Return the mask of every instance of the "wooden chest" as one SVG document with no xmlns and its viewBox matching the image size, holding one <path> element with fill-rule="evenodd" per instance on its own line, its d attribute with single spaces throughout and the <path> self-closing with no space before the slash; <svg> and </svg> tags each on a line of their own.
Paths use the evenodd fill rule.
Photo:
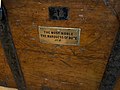
<svg viewBox="0 0 120 90">
<path fill-rule="evenodd" d="M 12 36 L 17 52 L 18 58 L 19 58 L 22 70 L 28 90 L 41 90 L 39 89 L 46 90 L 97 90 L 101 81 L 112 48 L 119 26 L 116 17 L 113 13 L 111 9 L 106 6 L 102 0 L 96 1 L 98 0 L 63 0 L 65 1 L 59 0 L 3 0 L 3 1 L 8 13 L 9 25 L 11 30 Z M 54 28 L 54 27 L 66 29 L 67 28 L 76 28 L 81 30 L 79 35 L 76 36 L 80 38 L 79 41 L 80 43 L 77 45 L 67 45 L 56 43 L 49 42 L 49 40 L 47 37 L 48 43 L 39 42 L 41 39 L 39 31 L 40 31 L 40 26 L 49 28 L 50 27 Z M 10 87 L 16 87 L 13 77 L 10 70 L 8 66 L 4 55 L 2 49 L 0 49 L 1 55 L 0 61 L 1 69 L 0 76 L 2 76 L 0 82 Z M 67 16 L 61 19 L 59 18 L 64 10 L 60 13 L 58 13 L 58 18 L 54 17 L 53 19 L 50 10 L 51 7 L 56 8 L 63 8 L 67 9 Z M 42 89 L 47 88 L 49 89 Z M 54 14 L 54 9 L 53 12 Z"/>
</svg>

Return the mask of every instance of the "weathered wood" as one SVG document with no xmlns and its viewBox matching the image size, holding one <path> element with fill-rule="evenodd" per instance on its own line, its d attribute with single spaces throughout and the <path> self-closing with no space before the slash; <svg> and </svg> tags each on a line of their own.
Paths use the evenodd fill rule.
<svg viewBox="0 0 120 90">
<path fill-rule="evenodd" d="M 119 78 L 118 77 L 117 82 L 114 88 L 114 90 L 120 90 L 120 75 Z"/>
<path fill-rule="evenodd" d="M 7 59 L 7 61 L 9 65 L 14 77 L 19 90 L 26 90 L 26 87 L 23 74 L 22 73 L 21 67 L 19 63 L 19 61 L 16 50 L 13 40 L 10 30 L 9 24 L 8 23 L 8 19 L 7 12 L 3 4 L 2 7 L 2 13 L 3 11 L 2 16 L 2 18 L 0 24 L 0 35 L 2 46 L 4 50 L 5 55 Z"/>
<path fill-rule="evenodd" d="M 106 66 L 115 37 L 119 26 L 116 18 L 113 14 L 110 9 L 109 9 L 104 5 L 103 0 L 101 0 L 98 4 L 95 2 L 91 0 L 63 0 L 65 1 L 57 0 L 18 0 L 20 1 L 12 0 L 4 0 L 5 5 L 8 11 L 9 22 L 15 45 L 17 49 L 18 54 L 27 85 L 28 89 L 29 90 L 37 90 L 45 88 L 56 90 L 94 90 L 98 89 L 101 80 Z M 44 44 L 39 42 L 38 26 L 50 26 L 54 27 L 59 26 L 59 27 L 76 28 L 81 28 L 82 30 L 81 35 L 80 46 L 66 46 L 62 45 Z M 56 21 L 54 20 L 49 20 L 48 7 L 50 7 L 51 6 L 62 6 L 69 7 L 70 11 L 69 12 L 70 17 L 69 20 Z"/>
<path fill-rule="evenodd" d="M 14 80 L 13 76 L 10 69 L 8 64 L 7 63 L 6 56 L 5 58 L 4 54 L 1 44 L 0 45 L 0 53 L 1 51 L 0 56 L 0 85 L 4 86 L 13 87 L 14 86 L 15 87 L 16 86 Z"/>
<path fill-rule="evenodd" d="M 116 38 L 115 45 L 114 46 L 111 54 L 107 65 L 106 68 L 102 81 L 101 80 L 100 90 L 113 90 L 114 88 L 119 75 L 120 75 L 120 57 L 119 59 L 120 55 L 119 57 L 120 53 L 119 54 L 120 50 L 120 32 L 119 30 L 117 37 Z"/>
<path fill-rule="evenodd" d="M 105 72 L 103 76 L 103 78 L 100 84 L 100 90 L 113 90 L 116 84 L 118 78 L 120 74 L 120 55 L 119 57 L 120 53 L 120 28 L 119 29 L 115 40 L 115 41 L 110 55 L 108 63 L 107 63 Z M 118 6 L 120 2 L 118 0 L 117 4 L 111 4 L 111 3 L 110 1 L 107 5 L 109 9 L 110 8 L 113 13 L 116 17 L 118 21 L 119 25 L 119 28 L 120 26 L 120 18 L 119 14 L 120 10 L 119 12 L 118 7 L 120 7 L 120 6 Z M 116 7 L 117 5 L 117 9 Z"/>
</svg>

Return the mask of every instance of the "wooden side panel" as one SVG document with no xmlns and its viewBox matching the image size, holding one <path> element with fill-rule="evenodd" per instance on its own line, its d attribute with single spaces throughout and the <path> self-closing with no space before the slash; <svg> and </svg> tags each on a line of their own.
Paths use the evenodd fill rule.
<svg viewBox="0 0 120 90">
<path fill-rule="evenodd" d="M 0 48 L 0 53 L 1 51 L 0 56 L 0 84 L 3 85 L 4 84 L 5 85 L 6 84 L 5 79 L 5 65 L 6 67 L 5 63 L 5 59 L 4 54 L 1 47 Z M 1 46 L 1 45 L 0 44 L 0 46 Z"/>
<path fill-rule="evenodd" d="M 97 5 L 95 1 L 89 0 L 63 0 L 65 1 L 57 0 L 16 0 L 4 0 L 5 5 L 8 11 L 9 21 L 10 26 L 13 37 L 15 43 L 22 67 L 28 89 L 29 90 L 38 90 L 41 88 L 49 88 L 53 90 L 96 90 L 98 87 L 104 72 L 105 67 L 112 47 L 118 28 L 118 22 L 116 18 L 111 11 L 111 10 L 106 7 L 102 1 L 102 0 Z M 39 42 L 38 26 L 48 26 L 55 27 L 55 26 L 71 28 L 82 28 L 80 46 L 66 46 L 62 45 L 44 44 Z M 51 6 L 62 6 L 69 7 L 70 11 L 69 12 L 70 17 L 69 20 L 56 21 L 54 20 L 49 20 L 48 7 L 50 7 Z"/>
<path fill-rule="evenodd" d="M 15 80 L 14 82 L 13 76 L 9 67 L 5 56 L 4 57 L 4 53 L 1 45 L 0 43 L 0 85 L 4 86 L 13 87 L 13 86 L 16 87 Z"/>
</svg>

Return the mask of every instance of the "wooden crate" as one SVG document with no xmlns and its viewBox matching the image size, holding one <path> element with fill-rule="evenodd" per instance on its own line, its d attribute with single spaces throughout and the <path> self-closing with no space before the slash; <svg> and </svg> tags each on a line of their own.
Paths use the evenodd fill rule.
<svg viewBox="0 0 120 90">
<path fill-rule="evenodd" d="M 9 23 L 11 30 L 13 38 L 22 69 L 26 82 L 28 90 L 38 90 L 42 88 L 48 88 L 54 90 L 94 90 L 98 89 L 101 80 L 106 66 L 115 37 L 119 27 L 118 22 L 116 18 L 113 14 L 111 10 L 105 6 L 102 0 L 100 0 L 98 4 L 94 1 L 90 0 L 63 0 L 65 1 L 57 0 L 18 0 L 20 1 L 12 0 L 3 0 L 6 7 L 8 14 Z M 80 46 L 67 45 L 63 45 L 49 44 L 41 43 L 40 40 L 38 30 L 38 26 L 56 27 L 75 28 L 81 28 L 80 41 Z M 67 7 L 69 8 L 69 20 L 49 20 L 49 13 L 48 8 L 52 6 L 56 6 Z M 9 78 L 11 83 L 9 83 L 11 87 L 15 87 L 15 85 L 11 78 Z M 4 74 L 7 75 L 9 74 Z"/>
</svg>

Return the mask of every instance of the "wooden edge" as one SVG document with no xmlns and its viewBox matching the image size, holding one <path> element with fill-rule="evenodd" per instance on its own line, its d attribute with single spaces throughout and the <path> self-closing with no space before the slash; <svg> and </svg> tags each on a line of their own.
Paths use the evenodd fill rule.
<svg viewBox="0 0 120 90">
<path fill-rule="evenodd" d="M 0 90 L 19 90 L 14 88 L 9 88 L 0 86 Z"/>
</svg>

